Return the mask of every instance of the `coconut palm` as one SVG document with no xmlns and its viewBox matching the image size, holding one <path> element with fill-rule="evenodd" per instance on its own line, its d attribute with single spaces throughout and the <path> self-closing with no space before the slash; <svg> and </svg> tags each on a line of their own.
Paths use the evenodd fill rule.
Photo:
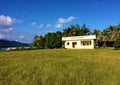
<svg viewBox="0 0 120 85">
<path fill-rule="evenodd" d="M 91 33 L 94 35 L 96 35 L 96 45 L 98 48 L 98 42 L 102 40 L 102 32 L 100 30 L 94 29 L 95 30 Z"/>
</svg>

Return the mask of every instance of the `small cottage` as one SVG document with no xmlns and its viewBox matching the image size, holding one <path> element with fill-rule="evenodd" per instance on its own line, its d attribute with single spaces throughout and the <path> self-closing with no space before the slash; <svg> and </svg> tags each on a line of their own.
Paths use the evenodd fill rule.
<svg viewBox="0 0 120 85">
<path fill-rule="evenodd" d="M 65 48 L 70 49 L 94 49 L 95 47 L 95 42 L 96 36 L 94 35 L 89 35 L 85 36 L 76 36 L 66 37 L 62 37 L 62 40 Z"/>
</svg>

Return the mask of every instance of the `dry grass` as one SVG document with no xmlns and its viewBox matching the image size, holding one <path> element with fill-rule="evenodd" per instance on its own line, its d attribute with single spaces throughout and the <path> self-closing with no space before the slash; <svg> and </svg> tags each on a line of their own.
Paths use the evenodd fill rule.
<svg viewBox="0 0 120 85">
<path fill-rule="evenodd" d="M 113 48 L 109 48 L 103 49 L 105 48 L 99 48 L 101 49 L 89 50 L 73 50 L 61 49 L 45 50 L 41 50 L 21 51 L 1 52 L 0 53 L 0 85 L 120 85 L 120 50 L 113 50 Z"/>
</svg>

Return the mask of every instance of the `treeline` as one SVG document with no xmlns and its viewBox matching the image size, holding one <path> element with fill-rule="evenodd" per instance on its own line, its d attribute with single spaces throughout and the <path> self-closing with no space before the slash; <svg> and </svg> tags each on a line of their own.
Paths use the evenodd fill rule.
<svg viewBox="0 0 120 85">
<path fill-rule="evenodd" d="M 32 44 L 31 45 L 32 47 L 36 47 L 42 49 L 47 48 L 51 49 L 52 48 L 60 48 L 62 46 L 62 42 L 61 37 L 62 39 L 62 33 L 59 31 L 51 33 L 50 32 L 48 33 L 44 36 L 39 36 L 37 34 L 34 38 L 34 40 Z"/>
<path fill-rule="evenodd" d="M 120 30 L 120 24 L 118 25 L 110 25 L 110 26 L 106 28 L 102 31 L 98 29 L 95 29 L 91 32 L 88 26 L 85 25 L 87 24 L 83 24 L 81 27 L 79 24 L 74 24 L 76 25 L 72 25 L 64 29 L 63 28 L 63 32 L 58 31 L 56 32 L 49 32 L 46 34 L 44 35 L 46 36 L 39 35 L 41 36 L 36 35 L 34 38 L 33 42 L 31 43 L 31 47 L 36 47 L 42 49 L 46 48 L 47 49 L 58 48 L 62 47 L 62 37 L 73 36 L 77 36 L 92 35 L 96 35 L 97 39 L 96 40 L 96 45 L 100 47 L 101 46 L 105 46 L 103 47 L 110 46 L 110 47 L 113 46 L 116 48 L 118 48 L 120 45 L 119 46 Z"/>
</svg>

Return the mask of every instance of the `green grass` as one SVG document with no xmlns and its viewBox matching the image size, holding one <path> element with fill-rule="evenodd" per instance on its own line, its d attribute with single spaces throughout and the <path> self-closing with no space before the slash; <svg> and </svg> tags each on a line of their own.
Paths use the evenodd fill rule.
<svg viewBox="0 0 120 85">
<path fill-rule="evenodd" d="M 0 85 L 120 85 L 120 50 L 113 50 L 113 48 L 99 48 L 101 49 L 87 50 L 69 50 L 65 49 L 41 50 L 19 51 L 15 51 L 5 52 L 1 51 L 0 54 Z"/>
</svg>

